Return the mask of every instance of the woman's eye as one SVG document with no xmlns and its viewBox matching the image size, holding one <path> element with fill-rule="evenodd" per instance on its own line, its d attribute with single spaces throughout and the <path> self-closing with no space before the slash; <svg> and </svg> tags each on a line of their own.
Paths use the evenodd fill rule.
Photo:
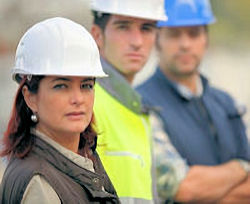
<svg viewBox="0 0 250 204">
<path fill-rule="evenodd" d="M 94 85 L 92 84 L 82 84 L 81 87 L 83 89 L 93 89 Z"/>
<path fill-rule="evenodd" d="M 57 84 L 52 88 L 56 89 L 60 89 L 67 88 L 67 85 L 63 84 Z"/>
</svg>

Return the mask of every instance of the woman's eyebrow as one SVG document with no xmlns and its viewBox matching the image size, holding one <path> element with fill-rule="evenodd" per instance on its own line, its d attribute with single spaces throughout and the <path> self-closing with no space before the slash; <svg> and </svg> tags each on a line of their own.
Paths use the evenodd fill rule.
<svg viewBox="0 0 250 204">
<path fill-rule="evenodd" d="M 94 81 L 95 79 L 91 77 L 88 78 L 84 79 L 83 78 L 82 82 L 90 81 Z"/>
<path fill-rule="evenodd" d="M 72 79 L 64 77 L 59 77 L 54 79 L 50 82 L 63 81 L 68 81 L 68 82 L 72 81 Z M 84 78 L 84 79 L 80 81 L 82 82 L 93 81 L 96 79 L 92 77 L 87 77 L 89 78 Z"/>
<path fill-rule="evenodd" d="M 54 79 L 50 82 L 61 81 L 61 80 L 64 81 L 72 81 L 68 78 L 63 77 L 59 77 Z"/>
</svg>

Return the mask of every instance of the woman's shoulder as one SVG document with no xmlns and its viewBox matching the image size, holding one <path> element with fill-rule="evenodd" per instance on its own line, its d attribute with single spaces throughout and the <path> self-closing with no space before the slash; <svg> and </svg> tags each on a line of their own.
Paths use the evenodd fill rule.
<svg viewBox="0 0 250 204">
<path fill-rule="evenodd" d="M 27 186 L 23 196 L 21 204 L 22 203 L 26 204 L 41 203 L 50 203 L 57 204 L 61 203 L 59 198 L 57 194 L 44 177 L 40 175 L 34 175 Z"/>
<path fill-rule="evenodd" d="M 12 158 L 6 168 L 2 179 L 1 186 L 1 195 L 8 200 L 11 199 L 15 199 L 15 201 L 20 202 L 22 198 L 24 192 L 31 180 L 35 175 L 39 173 L 40 169 L 45 168 L 46 168 L 43 164 L 43 162 L 38 158 L 31 155 L 28 156 L 24 158 Z M 10 195 L 15 195 L 15 198 L 11 198 L 14 197 Z"/>
<path fill-rule="evenodd" d="M 46 162 L 45 162 L 39 157 L 31 153 L 27 156 L 23 158 L 15 158 L 11 159 L 7 166 L 6 171 L 5 169 L 4 177 L 8 177 L 8 179 L 13 178 L 16 180 L 22 179 L 20 180 L 26 179 L 30 180 L 31 177 L 38 172 L 44 168 L 46 168 Z"/>
</svg>

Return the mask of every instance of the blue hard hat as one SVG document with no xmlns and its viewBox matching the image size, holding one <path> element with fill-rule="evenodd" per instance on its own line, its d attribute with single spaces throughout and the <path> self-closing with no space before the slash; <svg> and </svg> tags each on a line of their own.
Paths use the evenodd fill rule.
<svg viewBox="0 0 250 204">
<path fill-rule="evenodd" d="M 168 17 L 168 21 L 158 21 L 157 26 L 160 27 L 183 26 L 187 26 L 204 25 L 211 24 L 215 22 L 216 20 L 213 14 L 209 0 L 165 0 L 165 11 Z"/>
</svg>

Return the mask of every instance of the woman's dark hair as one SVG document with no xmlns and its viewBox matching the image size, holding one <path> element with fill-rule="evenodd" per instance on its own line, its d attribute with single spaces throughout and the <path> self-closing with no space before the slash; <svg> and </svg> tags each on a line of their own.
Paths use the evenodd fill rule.
<svg viewBox="0 0 250 204">
<path fill-rule="evenodd" d="M 26 104 L 22 92 L 23 87 L 26 86 L 31 93 L 35 94 L 38 92 L 40 81 L 46 76 L 32 76 L 31 80 L 29 80 L 25 77 L 20 81 L 19 85 L 13 106 L 11 115 L 10 119 L 8 123 L 7 129 L 4 134 L 2 141 L 2 151 L 0 152 L 0 156 L 4 157 L 5 156 L 11 157 L 12 156 L 20 158 L 24 158 L 31 150 L 34 144 L 35 140 L 34 136 L 30 132 L 30 128 L 37 125 L 31 120 L 31 116 L 33 113 L 30 108 Z M 91 148 L 93 151 L 96 147 L 96 133 L 91 126 L 92 122 L 89 125 L 81 135 L 80 139 L 79 148 L 79 152 L 83 153 L 88 156 L 91 156 L 91 154 L 88 150 Z"/>
</svg>

